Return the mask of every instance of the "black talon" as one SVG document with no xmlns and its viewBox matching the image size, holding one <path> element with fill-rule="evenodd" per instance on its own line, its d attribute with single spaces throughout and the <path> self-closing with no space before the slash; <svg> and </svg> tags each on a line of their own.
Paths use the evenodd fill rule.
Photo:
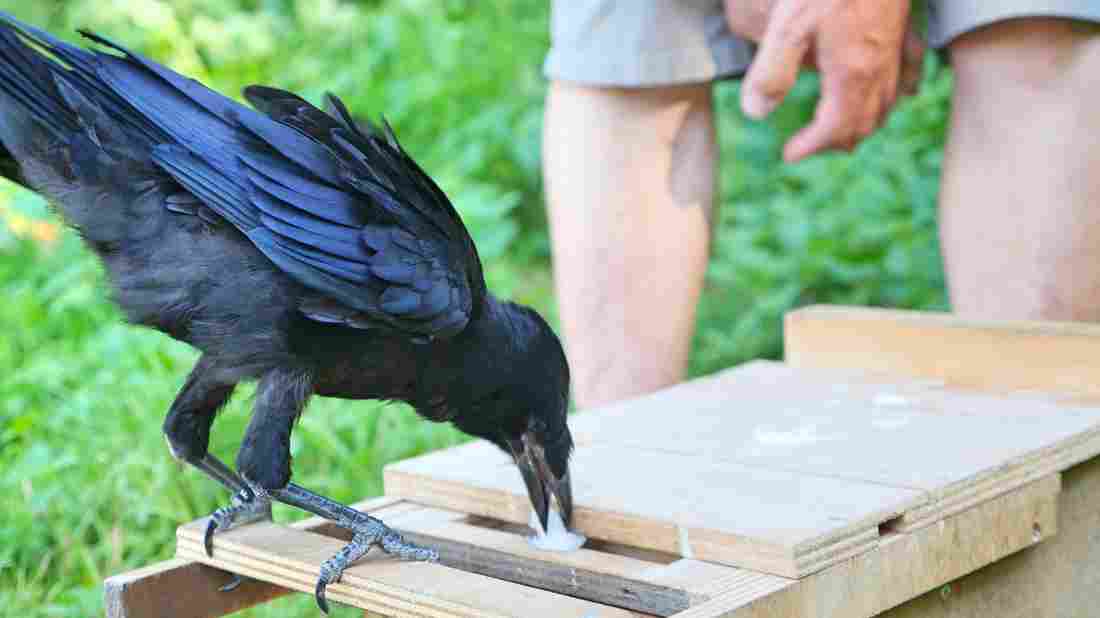
<svg viewBox="0 0 1100 618">
<path fill-rule="evenodd" d="M 230 506 L 219 508 L 210 516 L 204 535 L 204 548 L 208 557 L 213 557 L 213 537 L 215 532 L 232 528 L 237 524 L 247 523 L 263 519 L 270 520 L 270 502 L 265 495 L 246 486 L 234 494 Z"/>
<path fill-rule="evenodd" d="M 325 614 L 329 614 L 329 606 L 325 596 L 325 591 L 327 584 L 324 579 L 319 579 L 315 588 L 315 600 L 320 610 Z"/>
<path fill-rule="evenodd" d="M 237 589 L 242 583 L 242 579 L 238 574 L 233 574 L 233 579 L 219 588 L 219 592 L 230 592 Z"/>
<path fill-rule="evenodd" d="M 249 488 L 247 482 L 236 472 L 231 469 L 214 456 L 208 453 L 198 460 L 188 460 L 192 465 L 212 479 L 217 481 L 231 491 L 236 504 L 240 504 L 240 497 L 245 496 L 250 500 L 255 496 L 255 492 Z M 220 508 L 211 515 L 205 530 L 203 540 L 204 551 L 208 557 L 212 557 L 213 551 L 213 536 L 226 515 L 227 508 Z M 237 589 L 243 581 L 239 575 L 233 574 L 233 579 L 219 588 L 219 592 L 230 592 Z"/>
<path fill-rule="evenodd" d="M 217 523 L 212 515 L 208 522 L 204 535 L 204 547 L 207 557 L 213 557 L 213 534 L 217 526 Z"/>
</svg>

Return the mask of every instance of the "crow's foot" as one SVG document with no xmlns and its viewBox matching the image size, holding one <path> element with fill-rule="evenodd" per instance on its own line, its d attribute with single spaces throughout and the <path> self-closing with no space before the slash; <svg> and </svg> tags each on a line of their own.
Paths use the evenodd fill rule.
<svg viewBox="0 0 1100 618">
<path fill-rule="evenodd" d="M 378 545 L 385 552 L 401 559 L 414 561 L 437 562 L 439 557 L 435 550 L 419 546 L 404 540 L 400 534 L 389 527 L 380 520 L 290 483 L 287 488 L 272 491 L 272 497 L 280 502 L 303 509 L 326 518 L 353 533 L 352 541 L 322 565 L 315 589 L 315 597 L 318 607 L 327 614 L 330 609 L 324 593 L 328 585 L 339 581 L 345 569 L 368 552 L 372 546 Z"/>
<path fill-rule="evenodd" d="M 320 609 L 327 614 L 329 609 L 325 596 L 326 587 L 330 584 L 339 581 L 345 569 L 368 552 L 372 546 L 378 545 L 387 553 L 406 560 L 434 562 L 438 561 L 438 553 L 434 550 L 422 547 L 405 541 L 400 534 L 385 525 L 382 521 L 363 514 L 363 520 L 349 525 L 341 521 L 341 526 L 353 531 L 354 535 L 350 543 L 343 548 L 335 555 L 321 565 L 320 574 L 315 590 L 315 598 Z"/>
</svg>

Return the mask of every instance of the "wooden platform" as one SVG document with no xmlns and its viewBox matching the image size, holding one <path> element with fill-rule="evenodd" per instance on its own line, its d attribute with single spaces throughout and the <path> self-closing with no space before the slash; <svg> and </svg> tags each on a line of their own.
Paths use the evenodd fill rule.
<svg viewBox="0 0 1100 618">
<path fill-rule="evenodd" d="M 1089 350 L 1100 353 L 1100 329 L 1067 325 L 973 324 L 928 314 L 818 308 L 797 311 L 787 319 L 787 364 L 755 362 L 606 409 L 577 414 L 570 422 L 578 445 L 573 465 L 577 527 L 593 540 L 572 554 L 538 551 L 525 541 L 530 508 L 515 466 L 494 447 L 477 442 L 392 465 L 385 470 L 387 497 L 359 505 L 415 539 L 440 549 L 442 565 L 401 563 L 373 553 L 346 572 L 343 582 L 330 586 L 328 598 L 386 616 L 782 616 L 870 617 L 905 604 L 945 584 L 1033 546 L 1058 543 L 1064 472 L 1081 484 L 1100 471 L 1090 460 L 1100 453 L 1100 407 L 1095 404 Z M 180 527 L 176 561 L 107 581 L 108 606 L 113 616 L 186 615 L 133 613 L 150 599 L 197 587 L 202 598 L 220 575 L 199 562 L 274 584 L 218 597 L 204 615 L 218 615 L 288 590 L 311 591 L 320 563 L 342 546 L 341 531 L 315 519 L 293 525 L 257 524 L 216 536 L 213 559 L 201 552 L 202 520 Z M 1100 514 L 1100 493 L 1089 507 Z"/>
<path fill-rule="evenodd" d="M 803 577 L 864 552 L 880 542 L 880 527 L 910 529 L 933 523 L 954 512 L 1100 453 L 1100 408 L 1063 406 L 1041 397 L 995 398 L 935 387 L 871 381 L 854 373 L 796 369 L 768 362 L 751 364 L 603 411 L 577 415 L 574 490 L 578 528 L 593 537 L 793 578 Z M 395 464 L 385 471 L 387 493 L 423 503 L 526 523 L 530 512 L 523 485 L 510 460 L 489 444 L 475 443 Z"/>
</svg>

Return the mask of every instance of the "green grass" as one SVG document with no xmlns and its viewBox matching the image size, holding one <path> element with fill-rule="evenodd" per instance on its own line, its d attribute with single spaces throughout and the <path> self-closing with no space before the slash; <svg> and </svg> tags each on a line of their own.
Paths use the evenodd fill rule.
<svg viewBox="0 0 1100 618">
<path fill-rule="evenodd" d="M 0 8 L 67 36 L 78 26 L 91 27 L 236 96 L 247 83 L 265 83 L 297 90 L 316 102 L 326 89 L 338 93 L 360 114 L 386 114 L 406 145 L 457 202 L 484 256 L 491 287 L 554 316 L 539 170 L 539 134 L 545 85 L 539 70 L 548 43 L 546 3 L 533 0 L 410 0 L 405 2 L 313 0 L 89 0 L 32 3 L 0 0 Z M 172 555 L 175 525 L 210 512 L 227 498 L 217 486 L 170 460 L 159 431 L 160 420 L 197 354 L 157 333 L 124 325 L 106 298 L 102 271 L 69 231 L 53 242 L 32 239 L 23 232 L 27 221 L 57 223 L 39 199 L 5 185 L 0 202 L 0 270 L 0 490 L 5 508 L 0 523 L 0 606 L 12 616 L 101 616 L 100 585 L 104 576 Z M 851 155 L 828 155 L 794 166 L 779 165 L 779 144 L 811 114 L 816 82 L 805 77 L 789 102 L 767 123 L 748 122 L 736 109 L 736 84 L 717 88 L 723 159 L 720 213 L 691 372 L 704 373 L 752 358 L 778 356 L 782 312 L 810 301 L 913 307 L 945 306 L 934 219 L 938 176 L 951 82 L 947 70 L 930 59 L 921 96 L 903 103 L 881 132 Z M 384 463 L 462 441 L 457 431 L 418 420 L 404 407 L 318 399 L 304 417 L 292 440 L 297 480 L 344 501 L 380 493 Z M 246 419 L 251 389 L 244 389 L 215 425 L 214 451 L 231 461 Z M 308 598 L 293 598 L 242 614 L 250 616 L 316 616 Z M 278 519 L 299 516 L 280 508 Z"/>
</svg>

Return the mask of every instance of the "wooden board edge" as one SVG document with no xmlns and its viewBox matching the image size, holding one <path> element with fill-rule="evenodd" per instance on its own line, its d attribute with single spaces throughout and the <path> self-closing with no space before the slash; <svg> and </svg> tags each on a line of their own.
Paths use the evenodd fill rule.
<svg viewBox="0 0 1100 618">
<path fill-rule="evenodd" d="M 787 313 L 784 318 L 784 361 L 792 367 L 855 370 L 889 376 L 939 380 L 950 386 L 990 391 L 1036 391 L 1056 393 L 1090 402 L 1100 398 L 1100 368 L 1094 363 L 1095 351 L 1100 345 L 1100 326 L 1077 322 L 991 321 L 972 320 L 941 312 L 906 311 L 828 305 L 804 307 Z M 1046 357 L 1042 364 L 1034 363 L 1035 357 Z"/>
<path fill-rule="evenodd" d="M 1026 462 L 1012 466 L 1010 470 L 999 470 L 975 481 L 970 480 L 965 487 L 936 496 L 927 503 L 905 512 L 893 528 L 897 532 L 912 532 L 990 500 L 1046 478 L 1060 478 L 1057 474 L 1090 457 L 1080 456 L 1081 448 L 1071 447 L 1046 460 Z M 1061 484 L 1050 484 L 1049 489 L 1055 494 L 1061 491 Z M 1087 452 L 1094 453 L 1095 449 L 1086 444 Z"/>
<path fill-rule="evenodd" d="M 384 483 L 388 495 L 429 506 L 457 511 L 484 517 L 489 517 L 514 523 L 523 524 L 527 523 L 530 506 L 521 502 L 506 492 L 463 485 L 461 482 L 429 478 L 397 467 L 388 467 L 383 471 Z M 440 496 L 446 496 L 445 500 Z"/>
<path fill-rule="evenodd" d="M 1100 338 L 1100 324 L 1085 322 L 1042 320 L 999 320 L 965 317 L 949 311 L 901 309 L 853 305 L 814 304 L 790 310 L 784 315 L 784 319 L 794 322 L 806 320 L 831 321 L 876 321 L 909 326 L 960 329 L 975 331 L 987 331 L 1029 335 Z"/>
<path fill-rule="evenodd" d="M 873 548 L 879 539 L 877 523 L 867 527 L 848 530 L 843 534 L 832 535 L 826 539 L 814 539 L 812 544 L 789 546 L 770 544 L 758 540 L 721 532 L 702 529 L 685 529 L 682 543 L 689 546 L 690 552 L 684 556 L 738 568 L 756 571 L 784 578 L 797 579 L 805 576 Z M 883 521 L 891 516 L 882 516 Z"/>
<path fill-rule="evenodd" d="M 989 564 L 1048 539 L 1057 533 L 1057 521 L 1060 474 L 1053 474 L 943 520 L 937 525 L 925 527 L 910 533 L 894 533 L 884 538 L 878 548 L 770 592 L 755 594 L 729 593 L 678 614 L 675 618 L 869 618 Z"/>
</svg>

